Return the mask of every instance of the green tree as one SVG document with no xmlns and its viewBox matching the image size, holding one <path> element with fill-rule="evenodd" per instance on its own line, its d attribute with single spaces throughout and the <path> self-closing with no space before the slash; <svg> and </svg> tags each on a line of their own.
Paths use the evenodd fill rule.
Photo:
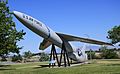
<svg viewBox="0 0 120 74">
<path fill-rule="evenodd" d="M 120 42 L 120 25 L 116 26 L 115 26 L 110 30 L 108 32 L 108 36 L 106 37 L 112 41 L 110 42 L 114 44 Z"/>
<path fill-rule="evenodd" d="M 8 2 L 7 0 L 0 0 L 0 55 L 2 58 L 6 58 L 4 57 L 7 56 L 10 52 L 15 53 L 19 53 L 19 50 L 23 47 L 19 47 L 17 44 L 17 42 L 21 40 L 22 38 L 23 40 L 23 35 L 24 35 L 26 34 L 22 31 L 24 30 L 18 31 L 16 29 L 15 22 L 13 22 L 12 18 L 13 20 L 12 14 L 9 13 L 11 13 L 9 9 Z"/>
<path fill-rule="evenodd" d="M 24 52 L 24 57 L 28 59 L 30 59 L 31 56 L 32 58 L 32 54 L 29 50 L 28 52 Z"/>
<path fill-rule="evenodd" d="M 88 59 L 92 60 L 90 59 L 96 59 L 95 56 L 95 51 L 92 51 L 91 48 L 89 52 L 87 52 L 88 58 Z"/>
<path fill-rule="evenodd" d="M 108 49 L 106 48 L 108 47 L 104 46 L 100 48 L 101 53 L 101 57 L 105 59 L 117 59 L 118 57 L 117 53 L 112 49 Z"/>
<path fill-rule="evenodd" d="M 12 62 L 21 62 L 23 59 L 21 55 L 19 54 L 17 55 L 13 55 L 12 60 Z"/>
<path fill-rule="evenodd" d="M 41 53 L 41 55 L 39 56 L 41 56 L 39 60 L 40 61 L 48 61 L 49 59 L 49 55 L 45 54 L 46 53 Z"/>
</svg>

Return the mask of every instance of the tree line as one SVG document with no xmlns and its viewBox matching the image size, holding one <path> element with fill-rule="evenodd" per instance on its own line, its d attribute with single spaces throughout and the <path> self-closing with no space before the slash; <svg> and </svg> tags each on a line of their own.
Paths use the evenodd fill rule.
<svg viewBox="0 0 120 74">
<path fill-rule="evenodd" d="M 108 49 L 107 46 L 103 46 L 101 47 L 100 48 L 100 49 L 96 51 L 93 51 L 91 50 L 87 52 L 88 56 L 88 59 L 120 59 L 120 50 L 114 48 L 112 49 Z"/>
</svg>

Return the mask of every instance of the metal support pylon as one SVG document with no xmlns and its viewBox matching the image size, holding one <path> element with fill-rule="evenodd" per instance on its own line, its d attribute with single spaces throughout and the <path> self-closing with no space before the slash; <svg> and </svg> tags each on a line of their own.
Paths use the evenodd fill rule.
<svg viewBox="0 0 120 74">
<path fill-rule="evenodd" d="M 68 54 L 66 50 L 64 42 L 63 41 L 62 47 L 60 59 L 60 64 L 61 66 L 62 57 L 62 55 L 64 59 L 63 60 L 65 61 L 63 61 L 65 68 L 66 66 L 70 66 L 70 64 Z"/>
<path fill-rule="evenodd" d="M 57 53 L 55 47 L 55 45 L 53 43 L 52 45 L 50 57 L 50 61 L 54 60 L 55 61 L 56 59 L 58 66 L 59 68 L 60 66 L 58 59 Z M 55 66 L 55 63 L 49 63 L 49 67 L 50 67 L 53 66 L 51 67 Z"/>
<path fill-rule="evenodd" d="M 60 58 L 60 62 L 59 62 L 57 54 L 55 47 L 55 45 L 53 43 L 52 45 L 50 57 L 50 61 L 53 60 L 57 59 L 56 60 L 59 68 L 61 66 L 62 60 L 62 55 L 63 57 L 63 61 L 65 68 L 66 66 L 70 66 L 70 64 L 68 54 L 66 49 L 65 46 L 64 42 L 63 41 L 61 52 Z M 54 64 L 49 63 L 49 67 L 52 67 L 50 66 L 54 67 L 55 66 L 55 62 Z"/>
</svg>

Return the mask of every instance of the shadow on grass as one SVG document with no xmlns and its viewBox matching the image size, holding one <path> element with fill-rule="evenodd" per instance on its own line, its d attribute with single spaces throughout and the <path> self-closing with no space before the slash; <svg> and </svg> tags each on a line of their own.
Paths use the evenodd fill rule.
<svg viewBox="0 0 120 74">
<path fill-rule="evenodd" d="M 40 68 L 49 67 L 49 65 L 48 65 L 38 65 L 42 67 Z"/>
<path fill-rule="evenodd" d="M 120 64 L 108 64 L 105 66 L 120 66 Z"/>
<path fill-rule="evenodd" d="M 44 68 L 48 68 L 50 66 L 48 65 L 39 65 L 38 67 L 34 67 L 33 69 Z"/>
<path fill-rule="evenodd" d="M 0 71 L 7 70 L 16 70 L 14 69 L 9 67 L 12 65 L 0 65 Z"/>
<path fill-rule="evenodd" d="M 11 69 L 3 68 L 1 69 L 0 70 L 0 71 L 7 70 L 14 70 L 16 69 Z"/>
<path fill-rule="evenodd" d="M 58 65 L 50 65 L 52 66 L 46 65 L 39 65 L 38 67 L 34 67 L 33 69 L 42 68 L 50 68 L 59 67 Z M 83 65 L 80 63 L 82 62 L 72 62 L 74 63 L 70 63 L 70 65 L 79 64 Z M 60 67 L 64 67 L 65 67 L 64 64 L 61 64 Z M 69 67 L 68 64 L 67 66 Z"/>
<path fill-rule="evenodd" d="M 38 67 L 34 67 L 33 69 L 44 68 L 51 68 L 58 67 L 58 65 L 50 65 L 52 66 L 46 65 L 39 65 Z M 62 64 L 61 66 L 63 66 Z"/>
<path fill-rule="evenodd" d="M 0 67 L 10 67 L 12 65 L 0 65 Z"/>
</svg>

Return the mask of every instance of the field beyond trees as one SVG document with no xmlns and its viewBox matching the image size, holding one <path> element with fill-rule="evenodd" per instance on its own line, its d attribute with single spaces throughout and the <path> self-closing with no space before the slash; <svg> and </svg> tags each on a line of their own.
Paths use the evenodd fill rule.
<svg viewBox="0 0 120 74">
<path fill-rule="evenodd" d="M 109 60 L 93 60 L 88 62 L 91 62 L 91 64 L 86 64 L 70 67 L 63 68 L 65 67 L 59 68 L 53 68 L 43 67 L 41 66 L 47 64 L 47 62 L 41 62 L 31 63 L 33 62 L 29 63 L 16 64 L 12 65 L 0 65 L 0 74 L 64 74 L 62 73 L 67 74 L 120 74 L 120 60 L 118 59 L 113 59 L 115 60 L 111 59 L 107 59 Z"/>
</svg>

